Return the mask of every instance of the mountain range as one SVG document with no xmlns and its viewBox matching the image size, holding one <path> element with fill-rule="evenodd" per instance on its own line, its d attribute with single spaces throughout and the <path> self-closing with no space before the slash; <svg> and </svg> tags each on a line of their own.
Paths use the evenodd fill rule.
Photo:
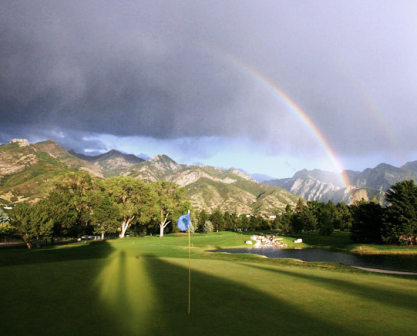
<svg viewBox="0 0 417 336">
<path fill-rule="evenodd" d="M 99 178 L 123 175 L 141 179 L 150 182 L 161 180 L 171 181 L 187 189 L 195 209 L 211 212 L 217 209 L 239 213 L 261 213 L 267 215 L 272 215 L 282 211 L 289 204 L 294 206 L 300 197 L 310 201 L 327 201 L 351 203 L 356 200 L 375 198 L 383 203 L 384 191 L 397 182 L 407 179 L 417 180 L 417 161 L 407 163 L 399 168 L 383 163 L 363 171 L 344 171 L 351 183 L 347 187 L 341 182 L 339 174 L 320 170 L 301 170 L 290 178 L 270 180 L 260 183 L 247 174 L 237 169 L 223 169 L 206 165 L 186 165 L 177 163 L 166 155 L 161 154 L 147 160 L 113 150 L 97 156 L 88 156 L 63 149 L 56 141 L 52 140 L 31 144 L 26 139 L 13 139 L 10 143 L 0 146 L 0 204 L 8 204 L 25 201 L 34 202 L 45 196 L 52 187 L 52 181 L 68 171 L 84 170 Z"/>
<path fill-rule="evenodd" d="M 205 209 L 208 213 L 216 210 L 250 214 L 257 213 L 272 215 L 283 210 L 287 204 L 295 205 L 299 197 L 279 187 L 260 184 L 248 175 L 236 169 L 225 170 L 220 168 L 203 165 L 186 165 L 177 163 L 166 155 L 158 155 L 146 161 L 133 155 L 124 154 L 114 150 L 101 155 L 90 157 L 63 149 L 53 140 L 30 144 L 26 139 L 14 139 L 10 143 L 0 146 L 0 203 L 7 204 L 24 201 L 35 202 L 46 195 L 52 187 L 54 181 L 68 171 L 84 170 L 100 178 L 123 175 L 141 179 L 150 182 L 161 180 L 171 181 L 187 189 L 193 205 L 196 210 Z"/>
<path fill-rule="evenodd" d="M 392 184 L 405 180 L 412 179 L 417 181 L 417 160 L 406 164 L 398 168 L 388 164 L 382 163 L 373 168 L 368 168 L 361 172 L 348 170 L 344 172 L 351 184 L 345 187 L 340 180 L 340 175 L 336 173 L 319 170 L 302 170 L 296 173 L 292 178 L 277 179 L 262 182 L 265 184 L 281 187 L 309 201 L 313 200 L 326 202 L 330 200 L 335 203 L 342 202 L 349 204 L 356 200 L 364 199 L 369 200 L 375 197 L 378 201 L 383 202 L 384 192 L 388 190 Z"/>
</svg>

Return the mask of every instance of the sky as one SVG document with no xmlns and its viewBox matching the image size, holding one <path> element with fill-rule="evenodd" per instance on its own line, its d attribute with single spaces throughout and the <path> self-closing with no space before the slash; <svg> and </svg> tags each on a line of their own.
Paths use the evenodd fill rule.
<svg viewBox="0 0 417 336">
<path fill-rule="evenodd" d="M 227 169 L 232 167 L 277 178 L 291 177 L 300 169 L 320 169 L 339 173 L 345 169 L 361 171 L 384 162 L 398 167 L 417 158 L 417 2 L 413 0 L 314 0 L 136 0 L 5 0 L 0 2 L 0 144 L 15 138 L 26 138 L 32 143 L 54 138 L 63 147 L 83 154 L 96 155 L 113 149 L 147 158 L 163 153 L 182 164 L 206 164 Z"/>
</svg>

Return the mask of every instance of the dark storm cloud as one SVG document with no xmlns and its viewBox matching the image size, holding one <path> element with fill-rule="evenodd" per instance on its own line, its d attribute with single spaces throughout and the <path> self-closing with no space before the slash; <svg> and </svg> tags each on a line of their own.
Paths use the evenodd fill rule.
<svg viewBox="0 0 417 336">
<path fill-rule="evenodd" d="M 417 89 L 416 8 L 413 1 L 352 1 L 347 2 L 327 1 L 216 1 L 204 2 L 183 0 L 174 1 L 46 0 L 13 0 L 0 3 L 0 115 L 3 125 L 14 127 L 42 125 L 45 130 L 68 129 L 66 140 L 76 130 L 78 134 L 103 133 L 124 136 L 138 135 L 162 139 L 203 136 L 248 137 L 268 144 L 272 150 L 295 149 L 306 151 L 312 141 L 294 113 L 241 65 L 248 64 L 288 94 L 310 117 L 337 152 L 344 154 L 366 153 L 391 144 L 384 125 L 395 127 L 397 140 L 405 148 L 415 142 L 416 98 Z M 237 65 L 228 55 L 243 62 Z"/>
<path fill-rule="evenodd" d="M 155 9 L 163 8 L 163 4 L 143 2 L 133 7 L 135 14 L 129 13 L 129 2 L 88 2 L 91 6 L 81 3 L 69 5 L 60 1 L 18 1 L 6 4 L 3 13 L 0 59 L 2 71 L 1 78 L 1 113 L 7 122 L 19 124 L 29 124 L 41 122 L 46 126 L 64 126 L 76 129 L 122 135 L 132 135 L 137 134 L 164 138 L 214 133 L 220 135 L 227 130 L 226 124 L 215 126 L 209 115 L 223 113 L 239 93 L 239 81 L 224 65 L 216 64 L 210 56 L 202 52 L 200 46 L 192 41 L 193 32 L 188 27 L 176 28 L 177 21 L 164 28 L 166 18 Z M 180 126 L 185 123 L 194 125 L 188 128 Z M 184 36 L 176 35 L 184 32 Z"/>
</svg>

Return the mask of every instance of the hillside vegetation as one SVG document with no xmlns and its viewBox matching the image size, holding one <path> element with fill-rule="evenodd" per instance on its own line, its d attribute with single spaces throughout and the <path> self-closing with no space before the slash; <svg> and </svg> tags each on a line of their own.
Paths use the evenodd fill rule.
<svg viewBox="0 0 417 336">
<path fill-rule="evenodd" d="M 190 199 L 195 210 L 205 210 L 210 213 L 216 210 L 238 213 L 273 215 L 283 211 L 288 204 L 295 206 L 299 197 L 279 187 L 260 184 L 248 175 L 236 169 L 224 170 L 216 167 L 178 164 L 166 155 L 158 155 L 146 161 L 131 155 L 124 154 L 114 150 L 98 156 L 90 157 L 67 151 L 58 145 L 54 140 L 50 140 L 31 145 L 25 139 L 13 141 L 0 147 L 0 203 L 4 205 L 25 201 L 33 203 L 46 195 L 51 188 L 52 180 L 58 178 L 65 172 L 82 170 L 100 178 L 105 178 L 115 176 L 128 176 L 148 182 L 169 181 L 187 189 Z"/>
</svg>

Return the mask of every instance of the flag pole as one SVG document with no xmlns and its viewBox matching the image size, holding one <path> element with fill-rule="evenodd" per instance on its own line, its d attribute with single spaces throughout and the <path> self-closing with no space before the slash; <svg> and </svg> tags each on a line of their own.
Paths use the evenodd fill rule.
<svg viewBox="0 0 417 336">
<path fill-rule="evenodd" d="M 190 218 L 189 235 L 189 285 L 188 302 L 188 315 L 191 315 L 191 261 L 190 257 L 191 247 L 190 240 L 191 242 L 191 220 Z M 190 210 L 188 210 L 188 214 L 190 215 Z"/>
</svg>

